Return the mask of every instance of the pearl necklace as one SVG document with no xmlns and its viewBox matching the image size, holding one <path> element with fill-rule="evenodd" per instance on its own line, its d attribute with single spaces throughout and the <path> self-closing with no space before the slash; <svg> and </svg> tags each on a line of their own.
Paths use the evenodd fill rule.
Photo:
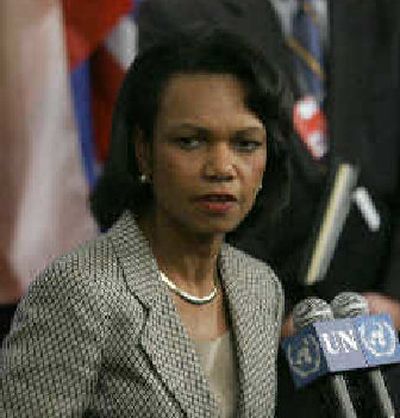
<svg viewBox="0 0 400 418">
<path fill-rule="evenodd" d="M 212 302 L 216 296 L 218 291 L 215 279 L 214 281 L 214 288 L 211 293 L 203 297 L 199 297 L 192 295 L 185 291 L 179 288 L 171 281 L 168 278 L 161 270 L 160 275 L 162 281 L 175 293 L 183 299 L 191 304 L 200 305 L 206 304 Z"/>
</svg>

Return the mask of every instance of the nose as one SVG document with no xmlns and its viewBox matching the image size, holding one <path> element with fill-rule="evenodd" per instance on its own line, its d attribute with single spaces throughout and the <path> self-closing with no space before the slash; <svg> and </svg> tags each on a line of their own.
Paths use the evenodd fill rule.
<svg viewBox="0 0 400 418">
<path fill-rule="evenodd" d="M 229 146 L 225 143 L 218 143 L 210 147 L 207 153 L 207 156 L 204 167 L 204 174 L 207 179 L 214 181 L 228 181 L 233 179 L 234 175 L 234 156 L 232 151 Z"/>
</svg>

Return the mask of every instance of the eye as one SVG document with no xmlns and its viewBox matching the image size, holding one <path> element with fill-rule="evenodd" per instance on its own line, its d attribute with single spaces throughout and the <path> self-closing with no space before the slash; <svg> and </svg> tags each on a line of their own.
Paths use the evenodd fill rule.
<svg viewBox="0 0 400 418">
<path fill-rule="evenodd" d="M 204 142 L 202 139 L 196 136 L 180 136 L 182 137 L 175 138 L 174 142 L 181 148 L 185 150 L 192 150 L 197 148 L 201 146 L 202 142 Z"/>
<path fill-rule="evenodd" d="M 254 151 L 263 146 L 263 141 L 259 140 L 260 139 L 246 138 L 236 138 L 233 142 L 235 147 L 238 151 L 246 153 L 250 153 Z"/>
</svg>

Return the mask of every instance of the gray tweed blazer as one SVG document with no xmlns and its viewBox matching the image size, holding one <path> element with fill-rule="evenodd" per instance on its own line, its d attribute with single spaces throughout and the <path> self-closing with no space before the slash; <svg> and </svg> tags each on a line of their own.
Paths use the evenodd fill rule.
<svg viewBox="0 0 400 418">
<path fill-rule="evenodd" d="M 10 333 L 4 342 L 0 359 L 0 416 L 20 418 L 71 417 L 218 417 L 217 403 L 209 387 L 193 345 L 181 321 L 169 294 L 160 280 L 158 268 L 147 241 L 129 213 L 125 213 L 109 232 L 56 261 L 32 284 L 28 293 L 18 307 Z M 235 344 L 239 380 L 238 384 L 237 417 L 272 417 L 274 413 L 276 389 L 276 372 L 275 367 L 283 301 L 281 287 L 270 267 L 225 244 L 219 258 L 219 267 L 223 286 L 228 304 Z"/>
</svg>

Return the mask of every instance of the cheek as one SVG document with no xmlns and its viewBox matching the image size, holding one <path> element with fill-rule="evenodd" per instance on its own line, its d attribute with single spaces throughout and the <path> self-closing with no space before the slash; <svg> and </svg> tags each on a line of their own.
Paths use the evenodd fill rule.
<svg viewBox="0 0 400 418">
<path fill-rule="evenodd" d="M 249 165 L 248 171 L 249 173 L 249 177 L 256 188 L 257 187 L 259 186 L 262 180 L 266 167 L 266 153 L 263 153 L 252 159 L 252 160 Z"/>
<path fill-rule="evenodd" d="M 168 153 L 164 153 L 163 156 L 155 160 L 154 169 L 154 179 L 153 177 L 155 192 L 158 194 L 169 194 L 171 195 L 178 194 L 186 188 L 190 189 L 194 177 L 197 169 L 196 163 L 193 159 L 181 158 L 177 155 L 169 156 Z"/>
<path fill-rule="evenodd" d="M 257 176 L 259 176 L 260 180 L 263 176 L 266 168 L 266 162 L 265 158 L 263 158 L 259 160 L 261 161 L 256 162 L 254 168 L 254 170 Z"/>
</svg>

